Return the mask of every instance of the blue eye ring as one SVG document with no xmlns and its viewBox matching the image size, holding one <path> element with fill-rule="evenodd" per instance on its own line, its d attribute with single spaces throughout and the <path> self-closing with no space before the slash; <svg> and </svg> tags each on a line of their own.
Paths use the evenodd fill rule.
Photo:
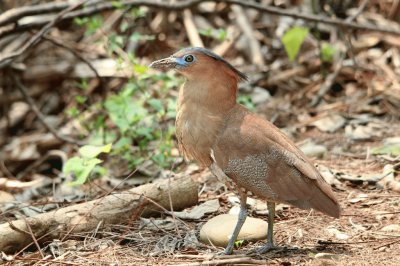
<svg viewBox="0 0 400 266">
<path fill-rule="evenodd" d="M 190 55 L 186 55 L 184 58 L 184 61 L 188 63 L 192 63 L 194 60 L 195 59 L 193 55 L 189 54 Z"/>
</svg>

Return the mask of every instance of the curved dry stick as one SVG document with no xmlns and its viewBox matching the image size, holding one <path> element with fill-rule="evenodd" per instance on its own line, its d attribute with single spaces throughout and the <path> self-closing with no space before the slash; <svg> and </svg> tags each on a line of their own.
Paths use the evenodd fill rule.
<svg viewBox="0 0 400 266">
<path fill-rule="evenodd" d="M 207 2 L 234 4 L 244 7 L 255 9 L 262 12 L 283 16 L 287 16 L 308 21 L 322 23 L 336 26 L 340 26 L 344 28 L 363 30 L 368 30 L 380 32 L 397 35 L 400 35 L 400 29 L 376 26 L 371 24 L 360 24 L 340 19 L 336 19 L 319 15 L 299 13 L 298 11 L 289 10 L 261 4 L 252 1 L 230 0 L 215 0 Z M 205 1 L 201 0 L 190 0 L 173 3 L 141 0 L 124 0 L 119 3 L 128 8 L 132 8 L 142 6 L 166 10 L 175 10 L 175 11 L 193 7 Z M 104 11 L 115 9 L 118 7 L 108 2 L 105 3 L 88 5 L 85 9 L 72 12 L 64 16 L 60 21 L 70 20 L 76 17 L 80 17 L 89 16 Z M 32 23 L 15 27 L 11 29 L 0 31 L 0 37 L 4 36 L 11 33 L 25 31 L 29 29 L 40 27 L 49 22 L 49 20 L 36 23 Z M 14 15 L 14 18 L 21 18 Z M 0 15 L 0 21 L 3 19 Z"/>
<path fill-rule="evenodd" d="M 52 135 L 58 139 L 62 141 L 78 145 L 84 145 L 85 143 L 81 141 L 70 138 L 70 137 L 59 134 L 50 124 L 46 122 L 46 120 L 44 116 L 36 105 L 34 101 L 29 94 L 26 88 L 15 75 L 16 74 L 13 74 L 13 78 L 15 83 L 17 87 L 20 91 L 24 98 L 27 103 L 38 118 L 41 123 L 47 128 Z"/>
</svg>

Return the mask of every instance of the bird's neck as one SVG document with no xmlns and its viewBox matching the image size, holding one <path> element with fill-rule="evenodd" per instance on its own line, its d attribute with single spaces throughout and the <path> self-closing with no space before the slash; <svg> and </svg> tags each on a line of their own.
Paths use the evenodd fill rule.
<svg viewBox="0 0 400 266">
<path fill-rule="evenodd" d="M 201 166 L 210 166 L 212 162 L 210 155 L 212 147 L 219 133 L 226 123 L 226 118 L 228 113 L 236 104 L 236 87 L 223 86 L 208 80 L 209 86 L 201 86 L 199 82 L 196 82 L 188 80 L 182 87 L 179 94 L 179 98 L 177 108 L 177 112 L 176 127 L 177 137 L 180 149 L 187 159 L 195 159 Z"/>
<path fill-rule="evenodd" d="M 178 105 L 189 105 L 193 107 L 193 112 L 204 110 L 215 115 L 223 115 L 228 112 L 231 108 L 235 106 L 236 102 L 237 86 L 236 82 L 229 82 L 222 84 L 216 80 L 211 79 L 207 80 L 208 81 L 187 80 L 183 86 L 180 91 L 179 97 L 179 101 Z"/>
</svg>

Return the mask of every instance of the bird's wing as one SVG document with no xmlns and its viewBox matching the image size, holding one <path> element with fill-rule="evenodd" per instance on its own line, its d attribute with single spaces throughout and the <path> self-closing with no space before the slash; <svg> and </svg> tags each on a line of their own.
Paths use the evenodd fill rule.
<svg viewBox="0 0 400 266">
<path fill-rule="evenodd" d="M 291 140 L 272 124 L 239 106 L 227 115 L 225 128 L 221 130 L 213 148 L 214 158 L 219 167 L 240 186 L 268 200 L 288 203 L 304 209 L 314 208 L 335 217 L 339 217 L 340 209 L 331 189 L 317 170 L 308 159 L 294 144 Z"/>
</svg>

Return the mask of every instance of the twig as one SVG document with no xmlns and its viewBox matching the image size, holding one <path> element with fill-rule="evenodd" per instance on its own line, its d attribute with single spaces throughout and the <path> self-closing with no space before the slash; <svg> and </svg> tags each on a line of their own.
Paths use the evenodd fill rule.
<svg viewBox="0 0 400 266">
<path fill-rule="evenodd" d="M 54 18 L 49 22 L 37 33 L 23 46 L 17 51 L 14 52 L 2 57 L 0 57 L 0 69 L 3 68 L 8 65 L 17 57 L 22 54 L 27 50 L 32 47 L 36 45 L 42 37 L 45 34 L 58 22 L 62 19 L 64 15 L 65 15 L 71 11 L 81 6 L 86 2 L 89 0 L 85 0 L 83 1 L 78 3 L 70 6 L 61 12 Z"/>
<path fill-rule="evenodd" d="M 34 234 L 30 225 L 26 219 L 25 218 L 25 223 L 30 235 L 38 250 L 43 260 L 45 257 L 42 251 L 37 239 Z"/>
<path fill-rule="evenodd" d="M 346 29 L 367 30 L 386 33 L 389 34 L 400 35 L 400 29 L 377 26 L 370 24 L 361 24 L 347 21 L 340 19 L 327 17 L 319 15 L 299 13 L 298 11 L 288 10 L 261 4 L 252 1 L 230 0 L 215 0 L 210 2 L 234 4 L 244 7 L 255 9 L 262 12 L 283 16 L 287 16 L 308 21 L 322 23 L 336 26 L 340 26 Z M 193 7 L 205 1 L 202 0 L 190 0 L 171 3 L 164 1 L 128 0 L 120 1 L 121 4 L 128 8 L 143 6 L 165 10 L 181 10 Z M 66 21 L 78 17 L 83 17 L 92 15 L 104 11 L 115 9 L 117 7 L 111 3 L 106 2 L 106 3 L 88 5 L 88 7 L 83 10 L 72 12 L 62 17 L 59 21 Z M 17 26 L 11 29 L 0 31 L 0 37 L 4 36 L 11 33 L 25 31 L 28 29 L 36 28 L 40 27 L 49 22 L 49 20 L 45 20 L 43 21 Z M 6 20 L 10 23 L 12 21 Z"/>
<path fill-rule="evenodd" d="M 193 20 L 193 16 L 191 11 L 189 10 L 191 9 L 185 9 L 183 12 L 183 20 L 186 31 L 187 34 L 191 45 L 195 47 L 204 47 L 203 41 L 202 40 L 197 29 L 195 24 Z"/>
<path fill-rule="evenodd" d="M 267 265 L 267 261 L 265 260 L 256 260 L 249 257 L 244 257 L 240 258 L 231 258 L 225 259 L 207 260 L 202 262 L 198 262 L 179 264 L 175 264 L 173 265 L 186 266 L 193 266 L 212 265 L 224 265 L 231 264 L 235 265 L 246 264 L 263 265 Z"/>
<path fill-rule="evenodd" d="M 21 93 L 24 97 L 25 100 L 29 105 L 32 110 L 38 118 L 39 120 L 49 131 L 52 134 L 58 139 L 62 141 L 78 145 L 84 145 L 85 143 L 60 134 L 48 123 L 47 122 L 44 116 L 36 105 L 34 101 L 28 93 L 27 89 L 26 88 L 15 75 L 12 75 L 15 83 L 17 87 Z"/>
<path fill-rule="evenodd" d="M 400 162 L 399 162 L 389 167 L 394 170 L 384 171 L 384 173 L 378 176 L 370 178 L 366 178 L 358 177 L 357 178 L 342 176 L 340 176 L 336 177 L 340 180 L 343 180 L 353 182 L 367 182 L 370 184 L 374 184 L 380 181 L 386 177 L 394 173 L 392 172 L 400 167 Z"/>
<path fill-rule="evenodd" d="M 138 207 L 133 211 L 125 230 L 119 237 L 119 240 L 115 243 L 117 244 L 121 244 L 121 243 L 124 239 L 133 223 L 135 221 L 139 218 L 142 212 L 148 203 L 147 199 L 143 196 L 145 195 L 140 195 L 139 201 L 138 203 Z"/>
<path fill-rule="evenodd" d="M 354 14 L 345 19 L 346 22 L 351 22 L 355 20 L 362 12 L 366 7 L 369 2 L 369 0 L 364 0 Z"/>
<path fill-rule="evenodd" d="M 263 56 L 261 52 L 261 47 L 258 41 L 254 35 L 254 30 L 245 12 L 241 6 L 236 5 L 232 5 L 232 7 L 231 7 L 237 18 L 237 23 L 243 32 L 249 43 L 251 58 L 252 63 L 258 66 L 262 66 L 265 65 L 264 57 Z"/>
<path fill-rule="evenodd" d="M 397 239 L 397 240 L 384 244 L 373 248 L 373 250 L 376 250 L 382 247 L 387 246 L 400 242 L 400 239 Z"/>
<path fill-rule="evenodd" d="M 103 79 L 100 75 L 97 70 L 90 61 L 85 58 L 75 50 L 74 49 L 59 41 L 55 39 L 48 35 L 44 35 L 42 38 L 50 42 L 55 45 L 65 49 L 72 53 L 73 55 L 83 62 L 92 70 L 96 77 L 97 78 L 98 78 L 100 83 L 104 82 L 103 81 Z"/>
<path fill-rule="evenodd" d="M 57 3 L 51 2 L 53 3 L 40 4 L 42 5 L 25 6 L 17 8 L 14 8 L 6 11 L 2 14 L 0 16 L 0 26 L 3 26 L 7 24 L 15 22 L 21 18 L 28 16 L 39 15 L 46 14 L 54 12 L 57 12 L 69 7 L 71 5 L 67 2 Z"/>
<path fill-rule="evenodd" d="M 343 66 L 344 59 L 346 55 L 346 51 L 342 53 L 339 59 L 339 60 L 335 66 L 334 72 L 328 75 L 324 81 L 321 85 L 318 92 L 313 99 L 310 105 L 311 107 L 315 107 L 319 104 L 322 99 L 322 98 L 329 90 L 336 79 L 341 70 Z"/>
<path fill-rule="evenodd" d="M 328 75 L 325 80 L 323 84 L 321 85 L 319 90 L 317 94 L 313 99 L 311 103 L 311 107 L 316 107 L 320 102 L 322 98 L 329 90 L 339 74 L 341 69 L 342 69 L 344 60 L 348 51 L 344 51 L 341 55 L 335 67 L 335 68 L 334 72 Z M 369 1 L 370 0 L 364 0 L 363 2 L 353 15 L 352 15 L 345 19 L 345 22 L 350 23 L 354 20 L 360 15 L 367 5 Z M 348 40 L 347 45 L 347 49 L 352 52 L 353 50 L 351 44 Z M 345 41 L 347 40 L 345 37 Z"/>
<path fill-rule="evenodd" d="M 35 258 L 23 257 L 16 257 L 12 259 L 14 260 L 12 261 L 24 261 L 29 262 L 27 261 L 33 262 L 31 261 L 37 262 L 41 262 L 41 263 L 45 262 L 54 263 L 56 263 L 52 265 L 60 265 L 58 264 L 65 265 L 69 265 L 67 266 L 73 265 L 71 266 L 78 265 L 82 265 L 81 263 L 77 263 L 69 262 L 58 261 L 54 262 L 54 260 L 44 259 Z"/>
<path fill-rule="evenodd" d="M 5 188 L 6 190 L 17 189 L 25 189 L 34 187 L 38 187 L 39 185 L 44 183 L 44 179 L 43 178 L 35 179 L 31 181 L 25 181 L 15 180 L 11 180 L 8 178 L 0 178 L 0 189 L 4 189 Z"/>
<path fill-rule="evenodd" d="M 11 220 L 10 220 L 8 221 L 7 221 L 10 227 L 11 228 L 15 231 L 16 231 L 22 234 L 30 235 L 30 233 L 15 226 Z"/>
</svg>

